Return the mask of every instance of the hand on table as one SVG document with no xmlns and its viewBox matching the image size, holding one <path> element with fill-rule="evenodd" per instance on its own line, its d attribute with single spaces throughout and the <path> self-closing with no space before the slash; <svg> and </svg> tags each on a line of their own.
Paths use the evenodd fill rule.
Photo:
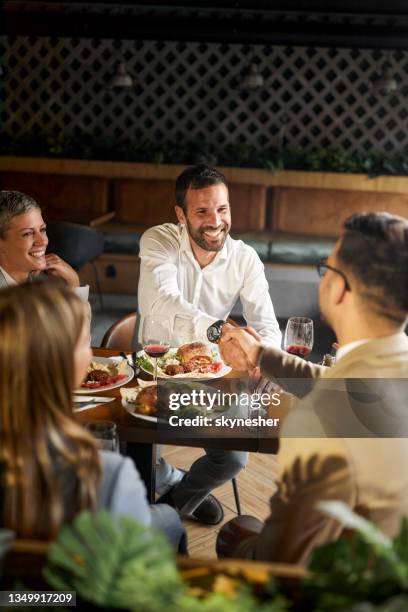
<svg viewBox="0 0 408 612">
<path fill-rule="evenodd" d="M 237 370 L 249 372 L 258 375 L 258 372 L 254 372 L 258 367 L 259 356 L 262 348 L 260 337 L 254 329 L 250 327 L 243 328 L 226 325 L 223 327 L 219 345 L 221 355 L 225 363 Z"/>
<path fill-rule="evenodd" d="M 45 256 L 46 262 L 46 269 L 48 273 L 54 276 L 64 279 L 71 288 L 78 287 L 80 284 L 78 275 L 74 269 L 67 263 L 55 254 L 48 254 Z"/>
</svg>

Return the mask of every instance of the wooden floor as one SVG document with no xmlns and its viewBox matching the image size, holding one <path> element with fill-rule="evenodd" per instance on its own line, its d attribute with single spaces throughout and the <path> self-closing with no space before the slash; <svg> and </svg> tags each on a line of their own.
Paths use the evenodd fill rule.
<svg viewBox="0 0 408 612">
<path fill-rule="evenodd" d="M 276 470 L 276 456 L 257 453 L 250 453 L 247 468 L 241 472 L 237 478 L 241 503 L 242 514 L 250 514 L 262 520 L 269 514 L 269 499 L 275 490 Z M 213 527 L 200 525 L 190 521 L 184 521 L 188 533 L 190 557 L 215 558 L 215 542 L 217 534 L 222 524 Z M 183 447 L 165 446 L 162 454 L 168 462 L 180 468 L 187 469 L 204 452 L 200 449 L 189 448 Z M 213 492 L 223 505 L 225 514 L 224 523 L 237 515 L 233 492 L 232 483 L 230 481 Z"/>
</svg>

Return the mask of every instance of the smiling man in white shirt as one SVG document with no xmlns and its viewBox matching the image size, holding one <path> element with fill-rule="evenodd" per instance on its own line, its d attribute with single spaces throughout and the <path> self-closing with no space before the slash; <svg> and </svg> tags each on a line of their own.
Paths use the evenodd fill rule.
<svg viewBox="0 0 408 612">
<path fill-rule="evenodd" d="M 234 240 L 229 235 L 231 224 L 231 212 L 225 176 L 206 165 L 187 168 L 176 181 L 176 209 L 179 225 L 169 223 L 154 227 L 145 232 L 140 243 L 141 266 L 138 298 L 140 313 L 165 314 L 173 322 L 175 315 L 190 316 L 194 326 L 196 340 L 207 342 L 207 327 L 219 320 L 226 320 L 238 298 L 241 299 L 245 321 L 259 333 L 265 344 L 280 346 L 281 335 L 272 304 L 263 265 L 254 249 L 240 240 Z"/>
<path fill-rule="evenodd" d="M 226 321 L 236 301 L 240 297 L 246 322 L 257 331 L 266 345 L 280 346 L 281 335 L 272 304 L 263 265 L 254 249 L 241 241 L 232 239 L 229 235 L 231 224 L 231 212 L 225 176 L 210 166 L 200 165 L 186 168 L 176 181 L 176 213 L 180 225 L 168 223 L 148 229 L 142 237 L 140 245 L 140 277 L 138 293 L 139 310 L 142 317 L 147 314 L 163 314 L 169 317 L 173 330 L 173 343 L 177 343 L 177 330 L 173 329 L 176 315 L 190 318 L 193 327 L 195 339 L 199 341 L 218 340 L 230 327 Z M 185 476 L 161 460 L 158 476 L 159 491 L 175 485 L 164 500 L 171 503 L 185 514 L 192 515 L 201 522 L 218 523 L 223 518 L 222 506 L 209 492 L 233 477 L 246 463 L 247 453 L 229 451 L 206 451 L 206 456 L 199 459 Z"/>
</svg>

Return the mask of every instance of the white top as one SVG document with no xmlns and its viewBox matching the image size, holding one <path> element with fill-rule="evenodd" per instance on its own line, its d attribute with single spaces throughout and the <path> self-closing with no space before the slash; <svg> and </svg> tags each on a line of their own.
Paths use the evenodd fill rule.
<svg viewBox="0 0 408 612">
<path fill-rule="evenodd" d="M 86 286 L 82 286 L 74 288 L 75 293 L 83 300 L 87 302 L 89 298 L 89 285 L 84 285 Z M 6 282 L 7 286 L 11 286 L 19 284 L 5 271 L 5 269 L 0 266 L 0 272 L 3 276 Z"/>
<path fill-rule="evenodd" d="M 269 288 L 264 271 L 264 267 L 255 250 L 240 240 L 235 240 L 228 236 L 223 248 L 209 265 L 201 269 L 193 254 L 187 230 L 184 225 L 176 225 L 167 223 L 149 229 L 143 235 L 140 242 L 140 256 L 141 262 L 138 295 L 139 310 L 142 317 L 148 314 L 160 314 L 168 316 L 173 326 L 175 314 L 192 317 L 196 340 L 207 342 L 206 330 L 214 322 L 221 319 L 226 320 L 238 298 L 241 299 L 245 320 L 262 336 L 264 344 L 281 347 L 281 334 L 269 293 Z"/>
<path fill-rule="evenodd" d="M 17 283 L 0 265 L 0 272 L 2 273 L 7 284 L 9 286 L 17 285 Z"/>
</svg>

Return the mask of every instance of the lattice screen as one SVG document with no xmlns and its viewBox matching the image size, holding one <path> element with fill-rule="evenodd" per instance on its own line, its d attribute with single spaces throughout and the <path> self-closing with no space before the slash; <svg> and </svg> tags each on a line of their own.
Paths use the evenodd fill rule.
<svg viewBox="0 0 408 612">
<path fill-rule="evenodd" d="M 201 140 L 218 145 L 241 142 L 263 148 L 283 140 L 292 147 L 311 148 L 316 146 L 339 147 L 351 151 L 373 149 L 386 152 L 403 150 L 407 145 L 408 53 L 397 51 L 388 56 L 394 76 L 400 85 L 398 93 L 390 97 L 373 96 L 371 80 L 380 70 L 385 58 L 379 51 L 296 48 L 192 43 L 36 38 L 19 37 L 12 39 L 1 37 L 0 46 L 4 75 L 1 114 L 2 129 L 17 135 L 37 129 L 83 131 L 99 136 L 103 134 L 122 140 L 144 137 L 154 141 L 182 141 Z M 243 70 L 251 60 L 258 64 L 266 82 L 267 89 L 243 93 L 235 88 Z M 139 86 L 131 92 L 107 90 L 107 85 L 119 60 L 126 60 L 128 71 L 138 80 Z"/>
</svg>

